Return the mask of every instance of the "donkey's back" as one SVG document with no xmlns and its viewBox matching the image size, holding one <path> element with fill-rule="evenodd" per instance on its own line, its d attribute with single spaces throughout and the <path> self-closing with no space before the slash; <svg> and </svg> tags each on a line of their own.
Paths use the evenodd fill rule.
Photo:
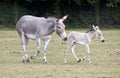
<svg viewBox="0 0 120 78">
<path fill-rule="evenodd" d="M 43 26 L 45 26 L 47 22 L 46 23 L 46 18 L 42 17 L 37 17 L 28 15 L 24 15 L 26 16 L 21 17 L 18 21 L 16 25 L 16 29 L 20 36 L 21 35 L 23 34 L 21 33 L 28 34 L 36 34 L 36 33 L 38 29 L 41 30 L 42 30 Z"/>
<path fill-rule="evenodd" d="M 41 24 L 39 23 L 42 23 L 46 21 L 46 18 L 42 17 L 37 17 L 29 15 L 24 15 L 26 16 L 22 16 L 18 21 L 16 25 L 16 28 L 28 26 L 37 26 Z"/>
</svg>

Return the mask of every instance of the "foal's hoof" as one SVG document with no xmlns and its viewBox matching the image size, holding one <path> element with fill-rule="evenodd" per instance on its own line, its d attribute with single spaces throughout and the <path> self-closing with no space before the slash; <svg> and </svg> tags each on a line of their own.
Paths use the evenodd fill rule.
<svg viewBox="0 0 120 78">
<path fill-rule="evenodd" d="M 90 64 L 92 64 L 92 62 L 87 62 Z"/>
<path fill-rule="evenodd" d="M 30 59 L 28 57 L 27 59 L 23 59 L 22 61 L 23 63 L 26 62 L 30 62 Z"/>
<path fill-rule="evenodd" d="M 82 60 L 80 59 L 76 62 L 80 63 Z"/>
<path fill-rule="evenodd" d="M 67 64 L 67 61 L 64 61 L 65 64 Z"/>
<path fill-rule="evenodd" d="M 33 56 L 31 56 L 30 59 L 35 59 L 35 57 Z"/>
</svg>

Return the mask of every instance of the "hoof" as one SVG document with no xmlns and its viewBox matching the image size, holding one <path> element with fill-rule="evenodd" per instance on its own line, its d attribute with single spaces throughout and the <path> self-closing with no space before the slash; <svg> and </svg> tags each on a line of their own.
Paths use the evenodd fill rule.
<svg viewBox="0 0 120 78">
<path fill-rule="evenodd" d="M 82 60 L 80 59 L 76 62 L 80 63 Z"/>
<path fill-rule="evenodd" d="M 23 59 L 22 61 L 23 63 L 26 62 L 30 62 L 30 59 L 28 57 L 27 59 Z"/>
<path fill-rule="evenodd" d="M 28 58 L 27 57 L 26 62 L 30 62 L 30 59 Z"/>
<path fill-rule="evenodd" d="M 67 64 L 67 62 L 64 63 Z"/>
<path fill-rule="evenodd" d="M 35 57 L 33 56 L 31 56 L 30 59 L 35 59 Z"/>
<path fill-rule="evenodd" d="M 44 64 L 48 64 L 47 60 L 45 63 L 44 61 Z"/>
<path fill-rule="evenodd" d="M 46 60 L 43 58 L 44 63 L 47 64 L 48 63 L 47 60 Z"/>
<path fill-rule="evenodd" d="M 66 64 L 67 64 L 67 61 L 63 62 Z"/>
<path fill-rule="evenodd" d="M 90 64 L 92 64 L 92 62 L 87 62 Z"/>
<path fill-rule="evenodd" d="M 48 64 L 48 62 L 46 61 L 44 61 L 44 64 Z"/>
<path fill-rule="evenodd" d="M 24 63 L 25 61 L 23 58 L 22 62 Z"/>
</svg>

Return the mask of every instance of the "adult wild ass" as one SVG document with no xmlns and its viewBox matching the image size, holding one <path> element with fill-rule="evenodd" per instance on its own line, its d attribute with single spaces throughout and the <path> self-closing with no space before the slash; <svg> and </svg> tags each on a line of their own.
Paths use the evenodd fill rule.
<svg viewBox="0 0 120 78">
<path fill-rule="evenodd" d="M 22 50 L 22 54 L 23 62 L 29 62 L 30 60 L 27 53 L 26 50 L 26 45 L 28 44 L 28 40 L 31 39 L 35 40 L 36 42 L 37 52 L 33 55 L 30 57 L 31 59 L 35 59 L 40 53 L 40 41 L 43 40 L 45 42 L 44 47 L 44 62 L 47 63 L 46 55 L 47 49 L 47 47 L 49 43 L 51 36 L 52 33 L 55 32 L 61 37 L 64 41 L 68 39 L 67 38 L 65 30 L 65 26 L 63 22 L 67 17 L 67 15 L 60 19 L 58 19 L 54 17 L 50 17 L 46 18 L 42 17 L 37 17 L 28 15 L 24 15 L 26 16 L 21 17 L 18 21 L 16 25 L 16 29 L 19 35 L 21 40 Z"/>
<path fill-rule="evenodd" d="M 100 30 L 98 26 L 94 26 L 93 24 L 93 29 L 90 30 L 84 33 L 75 32 L 75 31 L 69 33 L 68 36 L 68 44 L 66 48 L 65 47 L 64 56 L 64 62 L 67 63 L 66 56 L 66 51 L 69 49 L 71 49 L 71 53 L 72 52 L 74 56 L 77 61 L 78 62 L 79 62 L 85 59 L 86 57 L 88 61 L 88 63 L 91 63 L 91 61 L 89 57 L 90 53 L 89 47 L 89 43 L 95 38 L 97 38 L 102 42 L 104 42 L 105 41 L 101 31 Z M 79 59 L 76 55 L 74 51 L 75 45 L 75 44 L 79 44 L 83 45 L 86 49 L 85 54 L 86 54 L 83 58 Z"/>
</svg>

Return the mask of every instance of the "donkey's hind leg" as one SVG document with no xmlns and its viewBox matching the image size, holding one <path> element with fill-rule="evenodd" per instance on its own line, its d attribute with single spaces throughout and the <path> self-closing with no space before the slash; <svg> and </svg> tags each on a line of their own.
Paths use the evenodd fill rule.
<svg viewBox="0 0 120 78">
<path fill-rule="evenodd" d="M 33 59 L 37 59 L 36 58 L 40 53 L 40 41 L 42 41 L 38 38 L 37 37 L 36 42 L 37 52 L 29 58 Z"/>
<path fill-rule="evenodd" d="M 28 57 L 28 55 L 26 51 L 26 46 L 28 43 L 28 38 L 26 38 L 23 34 L 21 37 L 22 50 L 22 52 L 23 62 L 29 62 L 30 61 Z"/>
</svg>

